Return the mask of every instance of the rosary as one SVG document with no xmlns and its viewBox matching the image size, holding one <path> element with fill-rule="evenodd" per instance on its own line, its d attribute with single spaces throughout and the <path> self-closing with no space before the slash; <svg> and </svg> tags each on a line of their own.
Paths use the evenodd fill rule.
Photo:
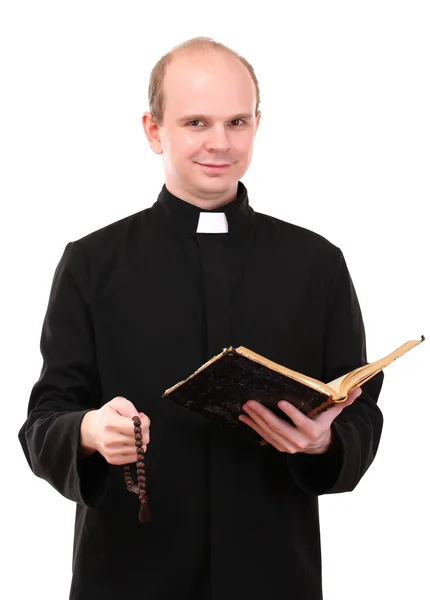
<svg viewBox="0 0 430 600">
<path fill-rule="evenodd" d="M 146 487 L 146 481 L 144 459 L 144 453 L 142 440 L 141 423 L 139 416 L 134 416 L 133 418 L 135 439 L 135 444 L 137 451 L 137 462 L 136 466 L 137 470 L 137 483 L 134 483 L 131 471 L 131 464 L 124 465 L 124 477 L 127 489 L 129 491 L 138 495 L 140 503 L 139 518 L 139 522 L 144 523 L 149 522 L 151 518 L 147 500 Z"/>
</svg>

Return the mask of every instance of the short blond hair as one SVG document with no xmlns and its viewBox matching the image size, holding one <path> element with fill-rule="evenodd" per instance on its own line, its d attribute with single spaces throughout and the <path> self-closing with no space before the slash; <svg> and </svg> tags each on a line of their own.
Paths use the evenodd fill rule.
<svg viewBox="0 0 430 600">
<path fill-rule="evenodd" d="M 242 56 L 232 49 L 208 37 L 195 37 L 184 42 L 176 46 L 171 50 L 160 58 L 151 71 L 148 90 L 148 94 L 149 110 L 158 125 L 162 126 L 165 105 L 163 89 L 163 84 L 167 66 L 171 63 L 175 55 L 182 52 L 204 53 L 213 50 L 226 53 L 238 59 L 247 69 L 255 85 L 256 91 L 256 105 L 255 114 L 258 115 L 260 102 L 260 95 L 259 84 L 252 65 Z"/>
</svg>

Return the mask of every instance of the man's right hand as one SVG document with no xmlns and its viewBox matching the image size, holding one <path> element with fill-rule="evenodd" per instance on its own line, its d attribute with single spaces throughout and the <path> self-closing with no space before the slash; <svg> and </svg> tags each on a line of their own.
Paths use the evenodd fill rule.
<svg viewBox="0 0 430 600">
<path fill-rule="evenodd" d="M 84 458 L 93 455 L 97 450 L 110 464 L 119 465 L 136 462 L 137 458 L 137 452 L 135 444 L 133 417 L 140 416 L 143 448 L 145 452 L 150 439 L 149 435 L 150 419 L 143 413 L 139 413 L 130 401 L 122 397 L 116 397 L 98 409 L 87 412 L 82 419 L 80 431 L 80 457 Z"/>
</svg>

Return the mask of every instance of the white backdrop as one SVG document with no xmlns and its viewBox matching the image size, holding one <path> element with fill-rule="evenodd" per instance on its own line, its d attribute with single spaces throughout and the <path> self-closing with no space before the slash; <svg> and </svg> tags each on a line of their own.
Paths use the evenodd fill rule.
<svg viewBox="0 0 430 600">
<path fill-rule="evenodd" d="M 0 597 L 66 600 L 70 584 L 74 505 L 29 471 L 16 435 L 26 416 L 28 397 L 41 369 L 39 339 L 53 274 L 66 243 L 153 204 L 163 184 L 162 159 L 151 152 L 141 126 L 141 115 L 147 107 L 147 84 L 151 67 L 169 48 L 197 34 L 213 37 L 240 52 L 253 64 L 260 82 L 263 114 L 250 169 L 244 178 L 253 208 L 319 232 L 343 249 L 358 293 L 366 325 L 369 360 L 375 360 L 407 340 L 430 334 L 428 217 L 430 149 L 429 12 L 427 1 L 266 1 L 259 6 L 247 1 L 203 3 L 185 0 L 178 4 L 137 1 L 3 1 L 0 16 L 1 72 L 1 330 L 2 334 L 1 537 L 2 568 Z M 324 593 L 327 600 L 398 598 L 430 598 L 428 575 L 429 504 L 428 495 L 428 371 L 430 342 L 426 342 L 387 369 L 380 404 L 385 416 L 385 427 L 376 461 L 353 493 L 322 497 L 321 506 Z"/>
</svg>

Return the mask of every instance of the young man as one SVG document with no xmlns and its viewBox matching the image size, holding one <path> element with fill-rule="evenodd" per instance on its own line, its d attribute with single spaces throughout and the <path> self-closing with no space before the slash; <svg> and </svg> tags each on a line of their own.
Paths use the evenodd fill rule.
<svg viewBox="0 0 430 600">
<path fill-rule="evenodd" d="M 154 205 L 67 245 L 56 271 L 42 333 L 43 370 L 31 393 L 27 419 L 18 436 L 32 470 L 77 504 L 71 600 L 141 597 L 147 600 L 286 600 L 316 600 L 322 598 L 318 503 L 319 494 L 352 490 L 375 458 L 382 428 L 382 415 L 376 404 L 382 382 L 382 374 L 349 396 L 346 402 L 311 420 L 280 398 L 280 408 L 294 421 L 294 427 L 251 399 L 241 420 L 268 441 L 265 446 L 256 445 L 162 398 L 163 391 L 183 379 L 225 347 L 243 345 L 277 362 L 326 382 L 366 362 L 365 337 L 358 301 L 341 251 L 319 235 L 252 210 L 242 178 L 250 164 L 254 139 L 260 120 L 258 83 L 251 65 L 228 48 L 205 38 L 194 39 L 174 49 L 154 66 L 149 87 L 150 112 L 143 114 L 144 130 L 152 150 L 163 157 L 166 181 Z M 151 522 L 142 524 L 137 521 L 138 498 L 125 489 L 123 465 L 136 462 L 133 415 L 141 418 Z"/>
</svg>

